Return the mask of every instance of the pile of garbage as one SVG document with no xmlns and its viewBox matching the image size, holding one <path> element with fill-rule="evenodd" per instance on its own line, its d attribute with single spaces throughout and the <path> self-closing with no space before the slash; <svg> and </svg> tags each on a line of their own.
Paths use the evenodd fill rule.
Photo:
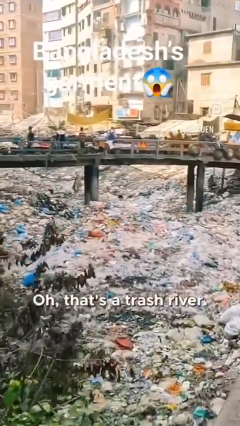
<svg viewBox="0 0 240 426">
<path fill-rule="evenodd" d="M 113 167 L 100 174 L 100 200 L 84 207 L 82 194 L 71 191 L 71 184 L 79 170 L 74 168 L 45 171 L 45 178 L 22 170 L 1 170 L 0 199 L 1 246 L 0 261 L 2 265 L 1 290 L 12 295 L 6 308 L 0 338 L 2 371 L 21 361 L 28 351 L 35 354 L 34 362 L 56 358 L 61 368 L 68 362 L 68 370 L 81 377 L 81 392 L 89 392 L 91 406 L 102 415 L 106 422 L 116 425 L 165 426 L 169 425 L 196 426 L 211 425 L 222 409 L 234 381 L 240 371 L 240 307 L 239 303 L 240 285 L 239 221 L 238 194 L 222 200 L 216 205 L 208 205 L 202 214 L 190 214 L 185 211 L 186 181 L 185 171 L 175 180 L 169 167 L 159 173 L 148 174 L 129 167 Z M 11 328 L 7 327 L 11 314 L 15 319 Z M 53 379 L 60 387 L 59 380 L 55 375 Z M 16 349 L 20 355 L 17 362 L 15 356 Z M 70 398 L 77 398 L 79 389 Z M 167 179 L 168 168 L 172 179 Z"/>
</svg>

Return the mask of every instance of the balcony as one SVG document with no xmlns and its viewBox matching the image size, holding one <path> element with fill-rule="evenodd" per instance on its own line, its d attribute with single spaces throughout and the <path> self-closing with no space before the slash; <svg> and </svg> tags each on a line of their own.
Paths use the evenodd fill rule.
<svg viewBox="0 0 240 426">
<path fill-rule="evenodd" d="M 114 5 L 114 1 L 112 0 L 93 0 L 93 9 L 94 11 L 102 9 L 106 7 L 109 7 Z"/>
<path fill-rule="evenodd" d="M 95 20 L 93 24 L 93 32 L 99 32 L 103 30 L 110 30 L 112 26 L 108 20 L 105 20 L 104 19 L 97 21 Z"/>
<path fill-rule="evenodd" d="M 180 26 L 180 19 L 178 18 L 173 17 L 159 14 L 156 14 L 154 18 L 156 24 L 157 24 L 169 27 L 179 28 Z"/>
</svg>

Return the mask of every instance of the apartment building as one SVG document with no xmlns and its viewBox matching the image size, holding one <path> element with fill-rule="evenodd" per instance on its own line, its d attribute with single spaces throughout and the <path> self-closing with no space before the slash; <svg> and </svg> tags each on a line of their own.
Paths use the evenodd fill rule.
<svg viewBox="0 0 240 426">
<path fill-rule="evenodd" d="M 61 61 L 48 61 L 44 62 L 45 78 L 57 77 L 62 79 L 67 78 L 95 76 L 107 79 L 112 75 L 126 80 L 134 76 L 141 79 L 147 70 L 156 66 L 161 66 L 170 71 L 176 87 L 181 82 L 178 99 L 170 99 L 148 98 L 144 95 L 142 86 L 137 89 L 124 84 L 116 92 L 109 92 L 95 84 L 79 85 L 77 92 L 74 87 L 53 97 L 45 96 L 45 106 L 62 109 L 65 111 L 83 113 L 88 116 L 107 108 L 112 109 L 113 118 L 140 118 L 159 121 L 168 116 L 176 107 L 176 103 L 186 104 L 186 67 L 188 52 L 188 46 L 184 39 L 187 34 L 198 33 L 231 27 L 235 24 L 240 24 L 240 1 L 230 0 L 221 1 L 217 0 L 90 0 L 78 0 L 78 4 L 73 0 L 52 0 L 48 3 L 44 0 L 44 10 L 43 38 L 50 53 L 61 48 L 62 56 Z M 144 60 L 142 55 L 135 61 L 126 58 L 122 60 L 107 59 L 103 61 L 92 57 L 87 64 L 85 58 L 78 58 L 74 50 L 77 45 L 81 50 L 85 47 L 93 50 L 96 44 L 100 47 L 107 46 L 113 49 L 124 44 L 128 47 L 137 46 L 146 46 L 153 47 L 157 40 L 161 46 L 175 46 L 180 45 L 184 47 L 184 59 L 178 62 L 170 58 L 148 61 Z"/>
<path fill-rule="evenodd" d="M 168 59 L 165 60 L 161 55 L 159 60 L 154 60 L 145 63 L 144 71 L 155 67 L 160 66 L 168 70 L 172 77 L 173 82 L 175 83 L 177 74 L 182 67 L 183 61 L 178 62 L 173 60 L 171 57 L 171 51 L 173 46 L 182 46 L 181 8 L 180 2 L 171 0 L 164 0 L 160 1 L 156 0 L 146 0 L 146 7 L 142 20 L 145 31 L 145 45 L 152 47 L 154 47 L 155 42 L 158 41 L 160 46 L 168 46 Z M 143 97 L 143 107 L 142 118 L 151 121 L 160 121 L 168 116 L 174 109 L 174 99 L 152 98 Z"/>
<path fill-rule="evenodd" d="M 188 74 L 187 92 L 188 98 L 193 104 L 193 113 L 198 114 L 205 115 L 213 110 L 219 110 L 223 115 L 231 113 L 233 110 L 234 100 L 236 96 L 240 97 L 239 74 L 240 76 L 240 32 L 231 28 L 230 29 L 220 30 L 187 36 L 189 47 L 188 62 L 187 66 Z"/>
<path fill-rule="evenodd" d="M 61 21 L 62 34 L 61 43 L 62 50 L 61 79 L 73 79 L 77 77 L 83 78 L 84 84 L 80 83 L 77 89 L 73 85 L 72 90 L 62 92 L 62 106 L 69 112 L 83 113 L 88 116 L 93 115 L 95 110 L 98 112 L 110 105 L 109 97 L 111 94 L 104 92 L 97 84 L 87 84 L 87 79 L 89 76 L 96 77 L 106 76 L 108 67 L 96 58 L 95 60 L 90 58 L 86 62 L 86 56 L 83 49 L 92 49 L 95 43 L 100 46 L 107 42 L 111 42 L 111 33 L 107 31 L 114 25 L 113 18 L 113 3 L 96 0 L 79 0 L 77 6 L 75 1 L 71 0 L 61 0 L 61 12 L 62 16 Z M 76 46 L 78 46 L 78 56 L 76 50 Z"/>
<path fill-rule="evenodd" d="M 99 51 L 106 46 L 107 46 L 113 50 L 118 44 L 118 35 L 117 18 L 119 14 L 119 0 L 93 0 L 92 6 L 93 10 L 93 33 L 92 42 L 94 46 L 98 46 Z M 94 96 L 92 99 L 93 111 L 100 112 L 108 108 L 110 115 L 113 114 L 114 106 L 116 106 L 117 100 L 117 96 L 116 92 L 107 91 L 104 87 L 100 90 L 96 86 L 94 89 Z M 97 75 L 102 81 L 118 75 L 118 62 L 107 58 L 102 62 L 99 57 L 98 60 L 95 60 L 91 71 L 93 75 Z"/>
<path fill-rule="evenodd" d="M 42 40 L 42 4 L 40 0 L 17 0 L 15 1 L 0 1 L 0 106 L 1 116 L 6 116 L 6 120 L 11 119 L 21 119 L 25 117 L 36 113 L 42 110 L 42 101 L 43 87 L 42 80 L 43 76 L 42 71 L 42 62 L 34 61 L 33 54 L 33 42 Z"/>
<path fill-rule="evenodd" d="M 44 88 L 50 87 L 51 79 L 54 78 L 61 79 L 62 67 L 62 61 L 59 54 L 61 52 L 62 44 L 62 12 L 60 0 L 43 0 L 43 43 L 44 47 L 43 51 L 44 57 L 43 63 L 44 81 Z M 61 115 L 62 113 L 63 102 L 61 89 L 51 95 L 50 91 L 44 90 L 44 105 L 45 111 L 48 110 L 55 111 L 55 113 Z"/>
</svg>

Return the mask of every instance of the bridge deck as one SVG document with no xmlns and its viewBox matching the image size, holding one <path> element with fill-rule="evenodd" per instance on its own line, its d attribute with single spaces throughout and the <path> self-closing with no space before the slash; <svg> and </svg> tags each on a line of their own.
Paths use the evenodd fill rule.
<svg viewBox="0 0 240 426">
<path fill-rule="evenodd" d="M 138 164 L 153 165 L 162 164 L 186 166 L 191 164 L 196 166 L 201 163 L 208 167 L 213 167 L 235 169 L 240 169 L 240 160 L 236 159 L 228 160 L 223 159 L 218 161 L 214 160 L 211 155 L 205 156 L 195 157 L 188 155 L 181 156 L 157 154 L 146 154 L 142 153 L 132 154 L 124 154 L 92 153 L 86 154 L 70 153 L 69 150 L 67 152 L 57 153 L 28 153 L 8 154 L 0 155 L 0 168 L 38 167 L 64 167 L 83 166 L 96 164 L 97 165 L 127 165 Z"/>
<path fill-rule="evenodd" d="M 103 153 L 93 147 L 82 150 L 78 141 L 76 146 L 66 149 L 63 144 L 61 149 L 57 148 L 53 145 L 49 145 L 49 149 L 37 148 L 32 148 L 28 149 L 19 147 L 18 149 L 6 148 L 0 149 L 0 167 L 52 167 L 97 165 L 117 165 L 144 164 L 148 165 L 155 164 L 184 165 L 197 165 L 201 163 L 208 167 L 233 168 L 240 169 L 240 147 L 237 145 L 222 145 L 225 150 L 231 149 L 234 154 L 232 160 L 226 160 L 226 156 L 222 155 L 224 158 L 218 161 L 214 159 L 214 151 L 219 148 L 215 143 L 211 142 L 176 140 L 170 140 L 164 141 L 160 140 L 148 139 L 143 140 L 123 138 L 115 141 L 107 149 L 103 148 Z M 196 156 L 189 155 L 189 149 L 192 145 L 196 145 L 200 151 L 200 155 Z M 107 146 L 110 143 L 106 142 Z"/>
<path fill-rule="evenodd" d="M 139 141 L 133 140 L 130 145 L 124 145 L 122 152 L 114 153 L 94 151 L 90 153 L 79 148 L 58 150 L 54 149 L 43 150 L 41 149 L 18 149 L 14 151 L 9 150 L 0 151 L 0 168 L 19 168 L 42 167 L 52 168 L 61 167 L 79 167 L 84 166 L 85 196 L 86 205 L 90 200 L 97 201 L 99 196 L 99 165 L 135 165 L 139 164 L 148 165 L 176 165 L 188 167 L 187 182 L 187 211 L 193 211 L 195 202 L 195 212 L 202 212 L 203 206 L 204 182 L 205 168 L 210 167 L 226 169 L 240 169 L 240 154 L 239 147 L 233 147 L 234 155 L 230 161 L 225 158 L 218 160 L 214 159 L 213 152 L 215 148 L 211 150 L 209 145 L 202 148 L 201 142 L 201 153 L 198 157 L 189 155 L 189 145 L 192 141 L 168 141 L 168 143 L 163 143 L 159 141 L 147 141 L 147 149 L 142 149 L 139 145 Z M 194 173 L 197 166 L 197 174 Z"/>
</svg>

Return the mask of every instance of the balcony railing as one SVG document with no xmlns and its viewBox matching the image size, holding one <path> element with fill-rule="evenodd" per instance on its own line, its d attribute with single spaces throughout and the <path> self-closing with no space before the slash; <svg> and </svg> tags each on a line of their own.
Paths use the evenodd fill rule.
<svg viewBox="0 0 240 426">
<path fill-rule="evenodd" d="M 156 14 L 155 17 L 155 21 L 158 25 L 159 24 L 166 26 L 174 27 L 178 27 L 180 26 L 180 22 L 179 18 L 176 18 L 169 16 L 158 14 Z"/>
<path fill-rule="evenodd" d="M 113 5 L 114 3 L 114 1 L 112 0 L 93 0 L 93 8 L 94 10 L 104 8 L 102 7 L 107 7 Z"/>
</svg>

